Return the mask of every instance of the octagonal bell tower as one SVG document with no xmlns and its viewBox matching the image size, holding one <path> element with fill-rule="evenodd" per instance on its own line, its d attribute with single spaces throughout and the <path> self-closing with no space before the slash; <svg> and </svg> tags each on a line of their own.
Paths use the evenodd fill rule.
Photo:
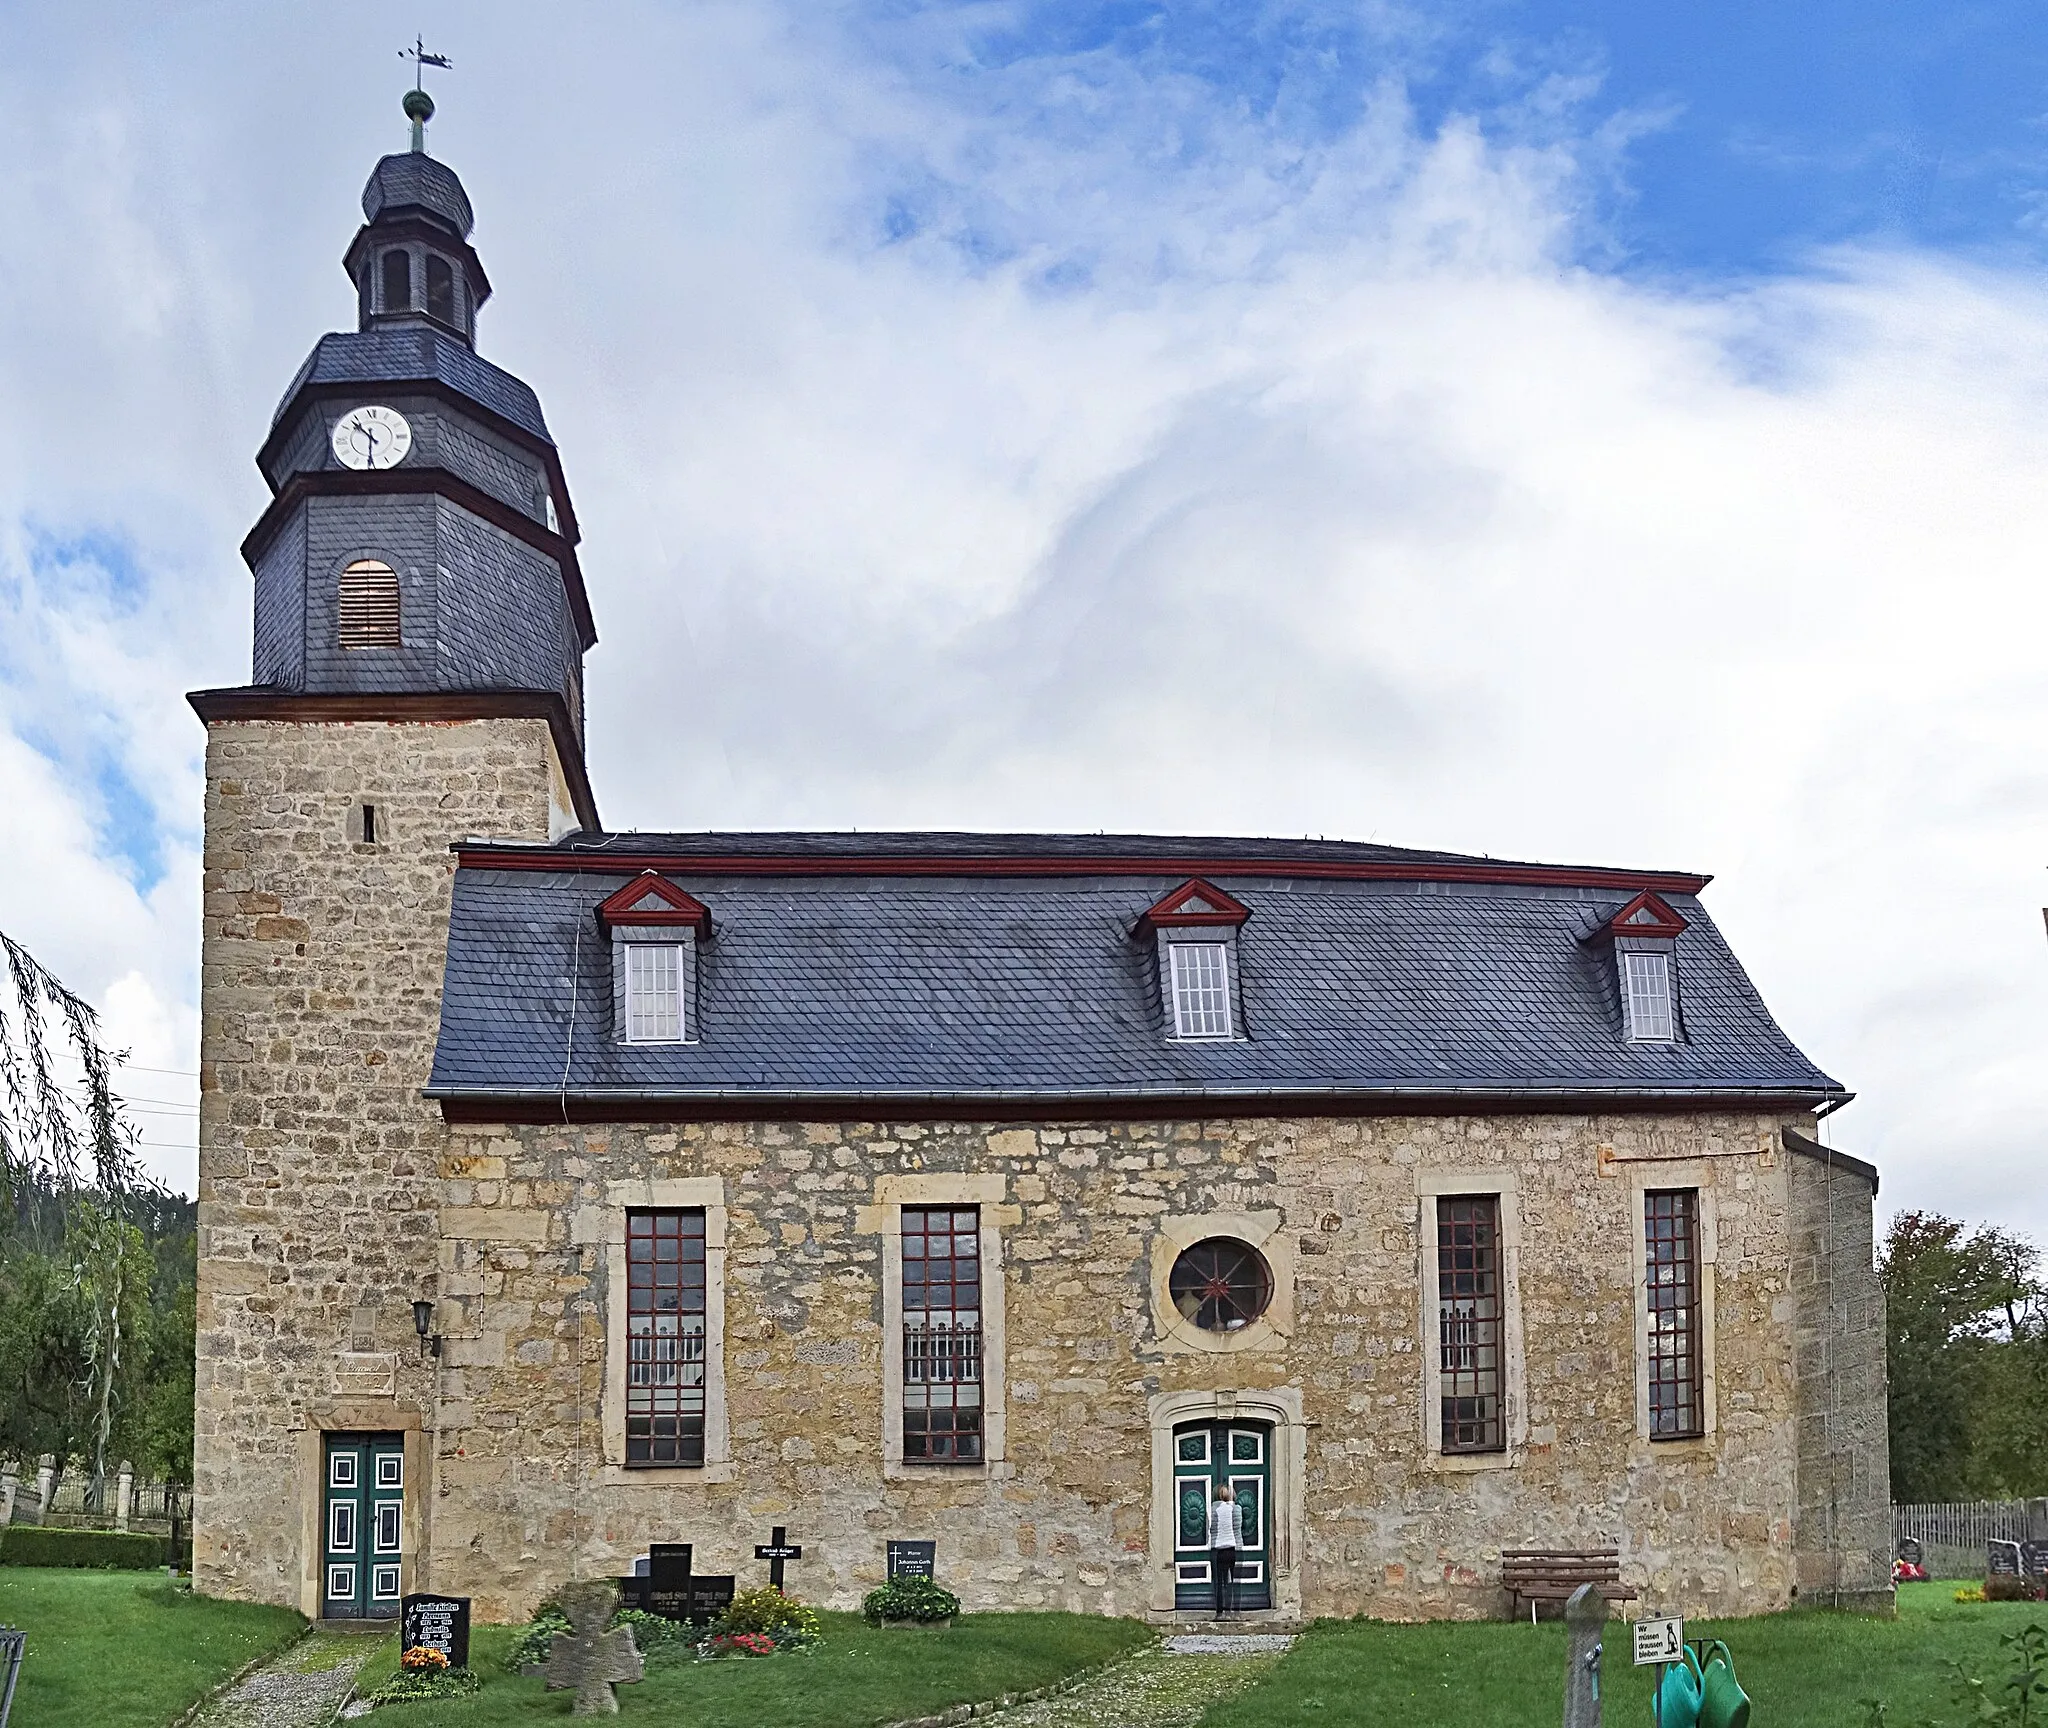
<svg viewBox="0 0 2048 1728">
<path fill-rule="evenodd" d="M 474 351 L 478 312 L 490 295 L 462 182 L 424 149 L 425 94 L 407 96 L 415 147 L 377 162 L 362 197 L 365 221 L 345 252 L 357 328 L 321 337 L 289 386 L 257 457 L 273 497 L 241 548 L 254 580 L 252 681 L 189 697 L 207 727 L 194 1560 L 202 1589 L 343 1618 L 396 1612 L 394 1590 L 426 1589 L 437 1403 L 458 1371 L 418 1350 L 411 1304 L 461 1300 L 466 1268 L 441 1264 L 437 1222 L 446 1128 L 424 1098 L 438 1021 L 456 840 L 474 834 L 542 841 L 598 824 L 583 760 L 582 662 L 596 638 L 576 554 L 577 527 L 560 461 L 533 390 Z M 326 1551 L 340 1530 L 322 1496 L 352 1446 L 403 1503 L 397 1549 L 357 1558 Z"/>
</svg>

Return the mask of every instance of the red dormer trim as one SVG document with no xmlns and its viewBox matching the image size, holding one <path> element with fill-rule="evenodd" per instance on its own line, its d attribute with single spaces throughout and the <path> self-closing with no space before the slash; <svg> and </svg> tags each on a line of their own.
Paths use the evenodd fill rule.
<svg viewBox="0 0 2048 1728">
<path fill-rule="evenodd" d="M 1675 938 L 1687 930 L 1687 921 L 1677 913 L 1655 892 L 1647 890 L 1636 895 L 1603 927 L 1602 934 L 1609 936 L 1638 936 Z"/>
<path fill-rule="evenodd" d="M 1148 932 L 1164 928 L 1215 926 L 1239 927 L 1249 918 L 1249 908 L 1212 884 L 1198 878 L 1191 878 L 1147 909 L 1139 921 L 1139 930 Z"/>
<path fill-rule="evenodd" d="M 644 927 L 693 927 L 700 938 L 708 938 L 712 929 L 709 908 L 653 870 L 646 870 L 604 900 L 597 908 L 598 919 L 607 930 L 621 926 Z"/>
</svg>

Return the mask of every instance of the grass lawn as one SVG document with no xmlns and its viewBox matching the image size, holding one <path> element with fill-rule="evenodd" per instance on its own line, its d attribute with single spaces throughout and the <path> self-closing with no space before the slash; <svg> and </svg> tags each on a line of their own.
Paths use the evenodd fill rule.
<svg viewBox="0 0 2048 1728">
<path fill-rule="evenodd" d="M 645 1682 L 617 1687 L 621 1716 L 710 1728 L 859 1728 L 1040 1686 L 1149 1643 L 1153 1633 L 1139 1622 L 1055 1613 L 963 1615 L 951 1629 L 873 1631 L 856 1615 L 826 1613 L 824 1644 L 808 1654 L 649 1666 Z M 389 1711 L 388 1728 L 483 1728 L 568 1717 L 571 1695 L 501 1671 L 503 1655 L 514 1634 L 510 1628 L 478 1627 L 472 1635 L 471 1667 L 485 1678 L 484 1692 L 469 1700 L 409 1705 Z M 358 1685 L 366 1692 L 396 1665 L 395 1643 L 366 1669 Z"/>
<path fill-rule="evenodd" d="M 1410 1728 L 1549 1728 L 1561 1718 L 1564 1635 L 1560 1623 L 1436 1623 L 1420 1625 L 1324 1621 L 1299 1640 L 1265 1683 L 1205 1714 L 1201 1728 L 1333 1728 L 1400 1723 Z M 1760 1728 L 1862 1728 L 1866 1698 L 1883 1698 L 1895 1724 L 1964 1723 L 1944 1662 L 1958 1659 L 1988 1680 L 2002 1673 L 1998 1637 L 2036 1622 L 2048 1626 L 2048 1604 L 1955 1604 L 1953 1583 L 1904 1586 L 1896 1621 L 1812 1610 L 1725 1622 L 1687 1621 L 1687 1636 L 1725 1639 Z M 1650 1724 L 1650 1669 L 1630 1666 L 1627 1624 L 1610 1620 L 1603 1658 L 1602 1712 L 1609 1723 Z"/>
<path fill-rule="evenodd" d="M 306 1624 L 294 1610 L 197 1598 L 154 1573 L 0 1566 L 0 1623 L 26 1628 L 29 1635 L 9 1728 L 158 1728 L 252 1659 L 290 1644 Z"/>
</svg>

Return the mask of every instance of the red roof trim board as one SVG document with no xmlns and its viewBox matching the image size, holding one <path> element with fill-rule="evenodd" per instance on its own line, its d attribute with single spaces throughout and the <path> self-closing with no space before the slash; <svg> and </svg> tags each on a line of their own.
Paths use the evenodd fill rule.
<svg viewBox="0 0 2048 1728">
<path fill-rule="evenodd" d="M 709 938 L 711 925 L 710 909 L 654 871 L 647 869 L 602 901 L 596 910 L 601 924 L 607 929 L 618 927 L 694 927 L 700 938 Z"/>
<path fill-rule="evenodd" d="M 611 856 L 584 850 L 545 850 L 458 843 L 454 848 L 461 868 L 596 874 L 628 874 L 646 870 L 701 876 L 882 877 L 952 876 L 1021 877 L 1161 876 L 1194 867 L 1203 875 L 1308 880 L 1372 880 L 1575 887 L 1696 895 L 1713 879 L 1703 875 L 1589 867 L 1478 863 L 1361 861 L 1042 856 L 917 856 L 650 854 Z"/>
<path fill-rule="evenodd" d="M 1185 927 L 1241 926 L 1250 916 L 1249 908 L 1225 892 L 1198 878 L 1190 878 L 1146 910 L 1139 922 L 1140 931 Z"/>
<path fill-rule="evenodd" d="M 1653 891 L 1640 892 L 1605 925 L 1602 933 L 1609 936 L 1623 935 L 1676 938 L 1688 927 L 1687 922 Z"/>
</svg>

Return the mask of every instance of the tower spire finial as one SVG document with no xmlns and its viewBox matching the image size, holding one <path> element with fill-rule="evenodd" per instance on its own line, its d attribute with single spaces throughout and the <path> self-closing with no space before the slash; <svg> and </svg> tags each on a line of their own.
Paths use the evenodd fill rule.
<svg viewBox="0 0 2048 1728">
<path fill-rule="evenodd" d="M 426 66 L 431 65 L 441 69 L 448 69 L 453 65 L 449 57 L 425 51 L 422 38 L 416 37 L 414 50 L 400 50 L 401 58 L 413 59 L 416 67 L 415 87 L 403 99 L 402 108 L 412 126 L 411 148 L 414 153 L 425 154 L 425 124 L 434 114 L 434 103 L 423 87 L 423 74 Z"/>
</svg>

